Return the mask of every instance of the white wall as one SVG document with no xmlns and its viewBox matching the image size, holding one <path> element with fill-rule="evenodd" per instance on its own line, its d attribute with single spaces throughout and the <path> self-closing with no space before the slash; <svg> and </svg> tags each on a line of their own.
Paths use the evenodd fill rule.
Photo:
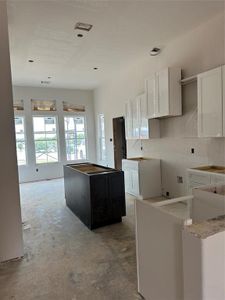
<svg viewBox="0 0 225 300">
<path fill-rule="evenodd" d="M 224 50 L 224 13 L 222 13 L 206 23 L 178 38 L 163 47 L 161 54 L 156 57 L 150 57 L 148 53 L 144 56 L 139 58 L 125 69 L 120 70 L 118 66 L 118 72 L 111 81 L 107 82 L 99 88 L 95 90 L 94 96 L 95 100 L 95 108 L 96 118 L 99 113 L 104 113 L 106 123 L 107 161 L 110 166 L 114 166 L 113 149 L 113 144 L 109 140 L 112 136 L 112 118 L 124 115 L 125 111 L 124 102 L 133 98 L 144 91 L 144 79 L 155 72 L 164 68 L 176 66 L 182 68 L 184 78 L 218 66 L 225 63 Z M 161 138 L 152 140 L 143 141 L 143 152 L 140 148 L 140 141 L 128 142 L 128 156 L 132 156 L 143 155 L 149 157 L 156 157 L 162 159 L 162 173 L 163 193 L 169 192 L 171 196 L 177 196 L 186 193 L 186 168 L 203 164 L 216 164 L 225 165 L 225 138 L 211 139 L 197 138 L 197 85 L 194 83 L 183 88 L 183 116 L 179 117 L 164 119 L 160 121 L 161 133 Z M 177 175 L 184 177 L 184 184 L 178 184 L 177 182 Z M 191 148 L 195 148 L 195 154 L 191 154 Z"/>
<path fill-rule="evenodd" d="M 22 229 L 21 212 L 20 205 L 19 190 L 16 157 L 15 136 L 14 132 L 13 111 L 12 89 L 10 63 L 8 37 L 8 26 L 6 6 L 6 1 L 0 1 L 0 71 L 0 100 L 1 104 L 0 113 L 0 135 L 1 139 L 0 154 L 0 215 L 0 262 L 3 261 L 22 256 L 23 254 Z"/>
<path fill-rule="evenodd" d="M 23 182 L 63 177 L 63 165 L 71 162 L 66 162 L 66 153 L 64 135 L 64 121 L 63 119 L 64 115 L 71 115 L 71 113 L 63 112 L 62 101 L 67 101 L 70 103 L 81 105 L 85 105 L 85 111 L 87 130 L 88 145 L 87 160 L 92 162 L 96 161 L 95 127 L 94 124 L 94 116 L 93 91 L 46 88 L 37 88 L 31 87 L 13 86 L 13 95 L 14 101 L 24 99 L 24 113 L 19 113 L 25 116 L 25 127 L 27 139 L 27 166 L 19 166 L 19 174 L 20 182 Z M 35 158 L 35 152 L 33 136 L 33 130 L 31 104 L 31 99 L 42 100 L 56 100 L 57 104 L 57 112 L 50 113 L 58 117 L 58 127 L 60 150 L 60 160 L 58 163 L 42 164 L 36 165 Z"/>
</svg>

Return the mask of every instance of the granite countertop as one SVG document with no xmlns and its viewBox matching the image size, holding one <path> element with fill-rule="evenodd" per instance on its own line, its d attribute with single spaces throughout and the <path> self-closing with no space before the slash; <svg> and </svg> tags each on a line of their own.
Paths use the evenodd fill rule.
<svg viewBox="0 0 225 300">
<path fill-rule="evenodd" d="M 225 215 L 223 215 L 215 218 L 204 221 L 199 223 L 195 223 L 191 225 L 187 226 L 185 226 L 184 230 L 185 230 L 191 234 L 192 234 L 198 238 L 203 239 L 205 239 L 217 233 L 225 231 Z"/>
</svg>

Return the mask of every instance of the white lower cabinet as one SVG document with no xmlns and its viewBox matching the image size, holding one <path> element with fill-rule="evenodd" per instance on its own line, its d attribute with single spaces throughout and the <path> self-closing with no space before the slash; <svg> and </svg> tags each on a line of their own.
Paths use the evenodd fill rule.
<svg viewBox="0 0 225 300">
<path fill-rule="evenodd" d="M 220 174 L 215 172 L 211 172 L 203 171 L 192 169 L 188 169 L 188 187 L 187 185 L 188 194 L 192 194 L 192 189 L 198 187 L 207 185 L 211 184 L 215 184 L 224 183 L 225 185 L 225 174 Z"/>
<path fill-rule="evenodd" d="M 135 196 L 141 199 L 148 199 L 146 198 L 161 196 L 162 193 L 161 188 L 161 178 L 160 161 L 161 160 L 157 159 L 130 158 L 132 159 L 124 159 L 122 162 L 122 168 L 124 172 L 125 180 L 125 190 L 126 192 Z"/>
<path fill-rule="evenodd" d="M 187 202 L 191 197 L 186 197 L 176 198 L 176 203 L 168 204 L 168 201 L 164 201 L 152 203 L 147 200 L 135 200 L 136 234 L 136 247 L 137 263 L 138 285 L 138 292 L 143 296 L 145 300 L 183 300 L 183 281 L 182 258 L 182 230 L 188 218 L 188 214 L 183 216 L 179 213 L 185 206 L 183 202 L 186 198 Z M 175 199 L 171 199 L 171 201 L 175 201 Z"/>
</svg>

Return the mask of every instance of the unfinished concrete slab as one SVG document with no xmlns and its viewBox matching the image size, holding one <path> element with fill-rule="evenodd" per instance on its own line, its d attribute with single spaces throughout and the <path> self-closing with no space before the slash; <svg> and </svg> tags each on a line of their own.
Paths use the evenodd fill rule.
<svg viewBox="0 0 225 300">
<path fill-rule="evenodd" d="M 123 218 L 123 222 L 91 231 L 84 225 L 78 219 L 65 205 L 63 179 L 23 184 L 21 185 L 22 213 L 24 229 L 25 256 L 23 260 L 0 264 L 0 300 L 6 300 L 10 299 L 23 300 L 87 300 L 91 299 L 98 300 L 129 300 L 142 299 L 137 292 L 136 263 L 134 233 L 134 213 L 133 198 L 127 197 L 127 217 Z"/>
</svg>

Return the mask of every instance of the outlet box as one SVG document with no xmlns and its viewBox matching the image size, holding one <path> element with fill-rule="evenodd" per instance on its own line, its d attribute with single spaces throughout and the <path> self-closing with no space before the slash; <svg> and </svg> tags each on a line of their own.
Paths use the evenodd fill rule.
<svg viewBox="0 0 225 300">
<path fill-rule="evenodd" d="M 181 176 L 177 176 L 177 183 L 183 183 L 183 177 Z"/>
</svg>

